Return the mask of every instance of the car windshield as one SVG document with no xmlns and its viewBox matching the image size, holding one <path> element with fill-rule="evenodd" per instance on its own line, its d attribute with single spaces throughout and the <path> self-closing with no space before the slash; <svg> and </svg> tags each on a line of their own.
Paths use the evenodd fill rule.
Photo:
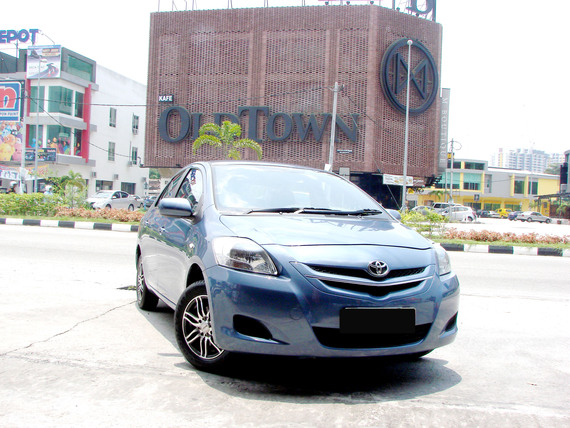
<svg viewBox="0 0 570 428">
<path fill-rule="evenodd" d="M 100 191 L 91 197 L 96 198 L 109 198 L 113 193 L 113 191 Z"/>
<path fill-rule="evenodd" d="M 216 207 L 223 212 L 238 212 L 242 213 L 267 212 L 314 213 L 356 215 L 385 213 L 377 202 L 361 190 L 341 177 L 321 171 L 301 169 L 278 166 L 235 164 L 237 165 L 214 165 L 214 191 Z"/>
</svg>

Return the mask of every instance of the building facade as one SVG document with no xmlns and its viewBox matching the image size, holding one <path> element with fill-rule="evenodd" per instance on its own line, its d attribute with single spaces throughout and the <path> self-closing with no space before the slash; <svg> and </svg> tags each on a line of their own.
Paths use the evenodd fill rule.
<svg viewBox="0 0 570 428">
<path fill-rule="evenodd" d="M 88 196 L 102 189 L 118 189 L 143 196 L 148 185 L 148 169 L 140 167 L 144 156 L 144 142 L 146 86 L 98 65 L 95 61 L 60 46 L 33 46 L 26 50 L 20 50 L 18 58 L 10 62 L 0 75 L 3 80 L 22 82 L 22 121 L 2 121 L 2 155 L 0 159 L 1 180 L 0 187 L 7 189 L 13 181 L 18 181 L 20 189 L 27 192 L 42 191 L 49 177 L 61 177 L 72 171 L 80 174 L 87 182 Z M 12 147 L 4 147 L 8 142 Z"/>
<path fill-rule="evenodd" d="M 549 166 L 563 163 L 563 155 L 558 153 L 547 153 L 544 151 L 532 149 L 524 149 L 520 148 L 509 150 L 508 151 L 500 148 L 497 153 L 493 155 L 492 164 L 491 166 L 521 170 L 530 171 L 537 173 L 543 173 Z"/>
<path fill-rule="evenodd" d="M 503 168 L 489 167 L 486 161 L 470 159 L 455 159 L 453 164 L 443 176 L 442 180 L 434 186 L 424 189 L 414 195 L 417 205 L 431 205 L 435 202 L 451 200 L 456 203 L 469 206 L 476 210 L 496 210 L 500 208 L 506 208 L 515 211 L 522 211 L 532 209 L 540 210 L 544 215 L 550 215 L 550 203 L 539 203 L 540 196 L 558 192 L 559 182 L 559 176 L 555 175 Z"/>
<path fill-rule="evenodd" d="M 263 160 L 303 165 L 321 169 L 332 164 L 332 170 L 347 176 L 388 206 L 395 206 L 400 197 L 401 185 L 386 184 L 403 173 L 407 84 L 406 75 L 410 68 L 407 172 L 412 186 L 421 186 L 438 172 L 440 124 L 439 74 L 441 58 L 441 26 L 433 21 L 376 5 L 257 8 L 153 13 L 151 17 L 145 156 L 147 165 L 160 168 L 176 168 L 197 160 L 225 159 L 225 153 L 205 145 L 195 154 L 191 146 L 202 124 L 229 120 L 242 125 L 243 136 L 258 141 L 263 149 Z M 334 143 L 330 144 L 333 120 L 336 128 Z M 245 151 L 244 159 L 254 159 L 254 155 Z"/>
</svg>

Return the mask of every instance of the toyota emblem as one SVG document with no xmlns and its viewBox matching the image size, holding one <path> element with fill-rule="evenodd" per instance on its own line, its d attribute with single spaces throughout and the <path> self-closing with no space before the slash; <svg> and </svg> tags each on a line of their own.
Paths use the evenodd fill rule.
<svg viewBox="0 0 570 428">
<path fill-rule="evenodd" d="M 385 262 L 376 260 L 369 263 L 368 267 L 368 271 L 373 277 L 380 278 L 387 276 L 390 270 L 388 266 Z"/>
</svg>

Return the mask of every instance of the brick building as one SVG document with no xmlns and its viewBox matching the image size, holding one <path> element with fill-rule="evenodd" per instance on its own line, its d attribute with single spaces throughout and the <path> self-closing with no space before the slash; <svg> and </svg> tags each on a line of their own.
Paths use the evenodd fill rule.
<svg viewBox="0 0 570 428">
<path fill-rule="evenodd" d="M 151 16 L 145 166 L 164 168 L 182 166 L 193 161 L 224 158 L 226 153 L 205 145 L 194 156 L 191 146 L 201 124 L 229 120 L 241 123 L 244 137 L 256 139 L 263 147 L 263 160 L 304 165 L 321 169 L 328 163 L 335 82 L 343 86 L 338 95 L 333 171 L 350 174 L 351 179 L 377 198 L 385 200 L 389 193 L 396 202 L 400 186 L 389 189 L 383 183 L 383 174 L 401 175 L 403 171 L 408 39 L 412 39 L 408 165 L 407 176 L 413 176 L 415 185 L 422 186 L 426 178 L 438 174 L 440 116 L 439 77 L 442 29 L 440 25 L 427 19 L 376 5 L 257 8 L 153 13 Z M 244 151 L 244 159 L 254 159 L 254 154 Z"/>
</svg>

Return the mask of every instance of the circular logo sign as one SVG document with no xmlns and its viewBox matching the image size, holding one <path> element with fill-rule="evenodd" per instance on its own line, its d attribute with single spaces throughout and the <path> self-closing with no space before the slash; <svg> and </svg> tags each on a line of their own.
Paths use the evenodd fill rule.
<svg viewBox="0 0 570 428">
<path fill-rule="evenodd" d="M 439 79 L 435 62 L 430 52 L 419 42 L 414 40 L 411 47 L 410 64 L 408 64 L 408 39 L 399 39 L 390 46 L 383 56 L 380 73 L 381 85 L 386 97 L 393 107 L 400 111 L 406 113 L 407 76 L 410 67 L 410 94 L 409 111 L 410 115 L 417 115 L 426 111 L 432 104 L 438 94 Z"/>
</svg>

